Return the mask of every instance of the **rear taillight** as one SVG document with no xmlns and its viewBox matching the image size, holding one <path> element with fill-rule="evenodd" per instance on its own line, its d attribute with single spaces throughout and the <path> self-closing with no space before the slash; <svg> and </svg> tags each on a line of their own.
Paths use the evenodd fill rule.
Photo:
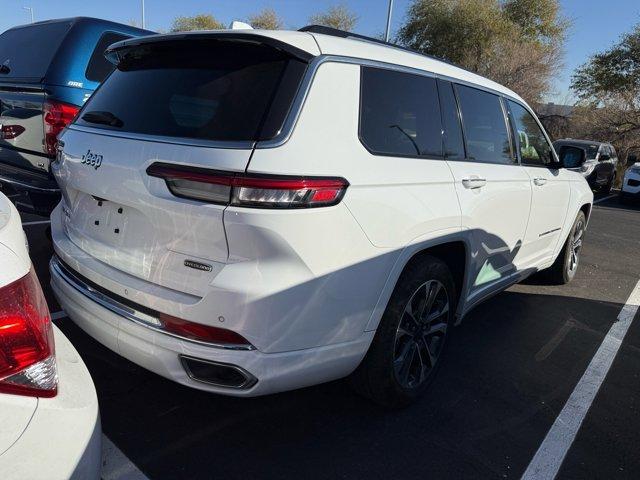
<svg viewBox="0 0 640 480">
<path fill-rule="evenodd" d="M 54 156 L 56 152 L 57 137 L 60 133 L 74 118 L 81 108 L 77 106 L 56 101 L 48 100 L 44 102 L 43 113 L 43 118 L 45 138 L 45 152 L 50 155 Z"/>
<path fill-rule="evenodd" d="M 7 140 L 14 139 L 20 135 L 25 131 L 24 127 L 20 125 L 1 125 L 0 132 L 0 139 Z"/>
<path fill-rule="evenodd" d="M 162 328 L 166 331 L 190 339 L 210 343 L 242 347 L 251 347 L 251 344 L 242 336 L 230 330 L 192 322 L 165 314 L 160 313 L 159 318 Z"/>
<path fill-rule="evenodd" d="M 6 393 L 42 397 L 54 397 L 57 392 L 57 373 L 55 357 L 53 331 L 49 311 L 36 275 L 32 269 L 26 276 L 0 289 L 0 393 Z"/>
<path fill-rule="evenodd" d="M 170 191 L 177 196 L 212 203 L 261 208 L 308 208 L 334 205 L 340 202 L 349 184 L 345 179 L 336 177 L 329 178 L 319 177 L 299 177 L 243 174 L 236 174 L 156 163 L 147 168 L 148 175 L 164 179 Z"/>
</svg>

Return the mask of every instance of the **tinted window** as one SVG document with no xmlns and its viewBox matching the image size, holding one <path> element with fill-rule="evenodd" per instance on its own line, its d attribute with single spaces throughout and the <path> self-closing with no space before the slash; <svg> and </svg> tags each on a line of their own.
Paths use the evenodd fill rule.
<svg viewBox="0 0 640 480">
<path fill-rule="evenodd" d="M 509 137 L 504 116 L 499 97 L 495 95 L 470 87 L 458 85 L 456 87 L 460 104 L 467 145 L 467 155 L 472 159 L 485 162 L 500 163 L 513 163 Z"/>
<path fill-rule="evenodd" d="M 524 107 L 514 102 L 508 101 L 515 126 L 517 141 L 522 163 L 530 165 L 546 165 L 552 162 L 552 158 L 551 147 L 547 141 L 545 136 L 535 119 Z"/>
<path fill-rule="evenodd" d="M 109 45 L 124 39 L 129 38 L 129 36 L 113 32 L 105 32 L 100 38 L 92 54 L 87 67 L 85 76 L 89 80 L 97 82 L 102 82 L 114 68 L 113 64 L 104 57 L 104 52 Z"/>
<path fill-rule="evenodd" d="M 0 65 L 5 65 L 4 73 L 0 73 L 0 79 L 9 78 L 29 78 L 38 81 L 44 77 L 55 54 L 70 27 L 71 22 L 57 22 L 16 28 L 7 31 L 0 35 Z"/>
<path fill-rule="evenodd" d="M 588 145 L 587 148 L 587 159 L 590 160 L 594 160 L 596 157 L 598 153 L 599 147 L 599 145 Z"/>
<path fill-rule="evenodd" d="M 242 141 L 271 138 L 279 132 L 306 67 L 305 63 L 291 58 L 283 52 L 262 44 L 207 39 L 202 40 L 166 42 L 155 44 L 142 44 L 127 53 L 113 72 L 87 102 L 77 123 L 89 126 L 143 134 L 225 141 Z"/>
<path fill-rule="evenodd" d="M 452 159 L 460 159 L 465 157 L 464 142 L 458 110 L 457 102 L 454 93 L 452 84 L 446 81 L 438 80 L 438 86 L 440 98 L 440 103 L 442 111 L 442 119 L 444 134 L 444 141 L 445 157 Z"/>
<path fill-rule="evenodd" d="M 366 147 L 372 152 L 385 155 L 430 156 L 442 157 L 442 130 L 438 94 L 435 79 L 423 76 L 383 69 L 362 67 L 360 136 Z"/>
</svg>

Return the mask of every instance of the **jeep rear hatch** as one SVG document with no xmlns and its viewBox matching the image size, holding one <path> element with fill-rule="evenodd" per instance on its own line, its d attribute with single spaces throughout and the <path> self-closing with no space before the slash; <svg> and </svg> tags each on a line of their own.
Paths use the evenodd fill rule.
<svg viewBox="0 0 640 480">
<path fill-rule="evenodd" d="M 274 137 L 281 129 L 306 68 L 306 61 L 280 48 L 263 42 L 259 36 L 231 38 L 222 34 L 203 35 L 159 37 L 161 41 L 125 41 L 112 57 L 118 61 L 116 70 L 94 94 L 81 111 L 75 123 L 61 137 L 64 148 L 61 163 L 54 168 L 65 199 L 64 222 L 68 237 L 86 253 L 130 274 L 186 293 L 201 294 L 207 284 L 205 276 L 216 274 L 216 264 L 227 262 L 228 252 L 223 222 L 224 206 L 175 196 L 162 178 L 147 175 L 148 166 L 158 162 L 175 167 L 194 167 L 225 172 L 244 172 L 256 141 Z M 188 268 L 195 263 L 204 269 Z"/>
</svg>

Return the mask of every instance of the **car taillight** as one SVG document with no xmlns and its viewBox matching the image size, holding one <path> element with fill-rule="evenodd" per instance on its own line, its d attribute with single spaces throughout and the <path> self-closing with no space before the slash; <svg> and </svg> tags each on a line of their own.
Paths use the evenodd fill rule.
<svg viewBox="0 0 640 480">
<path fill-rule="evenodd" d="M 32 267 L 30 272 L 20 279 L 0 289 L 0 393 L 42 397 L 54 397 L 57 393 L 57 375 L 53 331 L 49 311 L 36 275 Z"/>
<path fill-rule="evenodd" d="M 261 208 L 309 208 L 335 205 L 340 202 L 349 184 L 345 179 L 337 177 L 328 178 L 322 177 L 302 177 L 242 174 L 236 174 L 189 167 L 179 167 L 155 162 L 147 170 L 148 175 L 164 179 L 170 191 L 177 196 L 212 203 Z"/>
<path fill-rule="evenodd" d="M 251 344 L 242 336 L 230 330 L 192 322 L 162 313 L 160 313 L 159 319 L 163 329 L 168 332 L 187 338 L 204 342 L 228 345 L 251 347 Z"/>
<path fill-rule="evenodd" d="M 44 104 L 43 117 L 45 140 L 45 152 L 50 155 L 55 156 L 56 150 L 57 137 L 60 133 L 74 118 L 81 108 L 77 106 L 56 101 L 48 100 Z"/>
<path fill-rule="evenodd" d="M 20 125 L 1 125 L 0 132 L 0 139 L 7 140 L 14 139 L 20 135 L 25 131 L 24 127 Z"/>
</svg>

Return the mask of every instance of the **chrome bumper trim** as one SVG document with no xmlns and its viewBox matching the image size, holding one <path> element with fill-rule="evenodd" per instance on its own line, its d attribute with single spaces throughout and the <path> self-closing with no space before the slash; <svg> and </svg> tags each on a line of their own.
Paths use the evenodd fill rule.
<svg viewBox="0 0 640 480">
<path fill-rule="evenodd" d="M 188 342 L 215 348 L 230 350 L 255 350 L 254 345 L 223 344 L 211 343 L 188 338 L 164 330 L 158 318 L 130 307 L 110 297 L 90 286 L 62 264 L 55 254 L 50 261 L 51 270 L 70 286 L 89 299 L 114 313 L 150 330 Z"/>
</svg>

